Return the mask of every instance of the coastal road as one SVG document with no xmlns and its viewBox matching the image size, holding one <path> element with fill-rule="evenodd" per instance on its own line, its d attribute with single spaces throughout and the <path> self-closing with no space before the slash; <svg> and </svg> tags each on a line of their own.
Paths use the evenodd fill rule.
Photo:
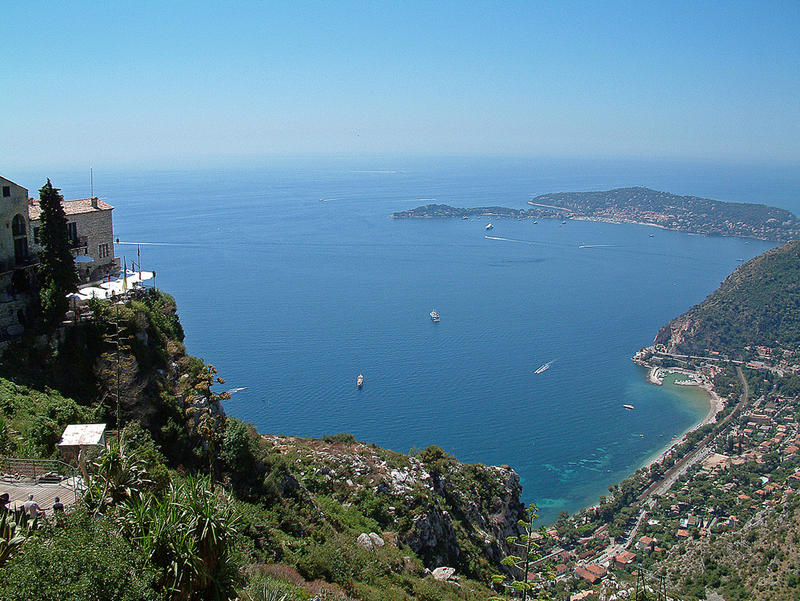
<svg viewBox="0 0 800 601">
<path fill-rule="evenodd" d="M 735 360 L 719 357 L 686 355 L 673 353 L 653 351 L 654 355 L 672 358 L 690 359 L 707 360 L 718 362 L 722 362 L 731 363 L 739 365 L 743 365 L 745 361 Z"/>
</svg>

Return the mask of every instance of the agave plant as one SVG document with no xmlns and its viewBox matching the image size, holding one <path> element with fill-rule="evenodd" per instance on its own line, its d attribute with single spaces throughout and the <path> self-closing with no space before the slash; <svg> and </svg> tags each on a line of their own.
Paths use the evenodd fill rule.
<svg viewBox="0 0 800 601">
<path fill-rule="evenodd" d="M 145 462 L 140 458 L 136 452 L 126 448 L 124 444 L 112 441 L 105 452 L 95 461 L 91 464 L 89 485 L 86 494 L 87 503 L 99 510 L 108 505 L 115 505 L 121 502 L 132 498 L 153 485 L 146 468 Z"/>
<path fill-rule="evenodd" d="M 13 512 L 3 511 L 0 517 L 0 567 L 4 566 L 20 549 L 21 545 L 27 540 L 33 530 L 37 529 L 38 523 L 38 518 L 31 518 L 23 511 L 17 511 Z"/>
<path fill-rule="evenodd" d="M 210 478 L 190 477 L 173 486 L 160 498 L 150 494 L 135 498 L 121 505 L 122 529 L 153 563 L 161 569 L 161 587 L 169 593 L 174 601 L 198 599 L 226 599 L 231 584 L 233 571 L 230 562 L 230 553 L 238 519 L 229 495 L 215 490 Z"/>
</svg>

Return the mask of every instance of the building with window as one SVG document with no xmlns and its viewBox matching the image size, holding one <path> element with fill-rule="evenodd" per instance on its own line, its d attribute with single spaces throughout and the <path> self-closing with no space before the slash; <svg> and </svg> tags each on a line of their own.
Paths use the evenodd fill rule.
<svg viewBox="0 0 800 601">
<path fill-rule="evenodd" d="M 35 290 L 37 252 L 41 248 L 38 242 L 41 212 L 38 199 L 29 198 L 28 189 L 0 176 L 0 346 L 5 340 L 20 335 L 28 323 L 31 301 L 28 291 Z M 114 258 L 114 245 L 112 215 L 113 207 L 96 197 L 62 202 L 67 221 L 67 233 L 75 260 L 75 265 L 83 282 L 100 280 L 119 269 L 119 260 Z"/>
<path fill-rule="evenodd" d="M 114 207 L 97 198 L 62 201 L 67 220 L 67 229 L 69 241 L 76 259 L 76 265 L 82 280 L 86 282 L 101 279 L 111 272 L 119 269 L 119 260 L 114 258 L 114 247 L 112 213 Z M 38 200 L 31 199 L 27 209 L 31 230 L 32 244 L 35 250 L 39 248 L 38 240 L 41 212 Z"/>
<path fill-rule="evenodd" d="M 28 190 L 0 176 L 0 274 L 8 274 L 18 267 L 23 267 L 30 263 L 28 240 Z"/>
<path fill-rule="evenodd" d="M 28 221 L 28 190 L 5 178 L 0 177 L 0 342 L 10 337 L 17 336 L 23 331 L 28 319 L 28 301 L 24 293 L 30 289 L 35 276 L 35 257 L 30 251 Z"/>
</svg>

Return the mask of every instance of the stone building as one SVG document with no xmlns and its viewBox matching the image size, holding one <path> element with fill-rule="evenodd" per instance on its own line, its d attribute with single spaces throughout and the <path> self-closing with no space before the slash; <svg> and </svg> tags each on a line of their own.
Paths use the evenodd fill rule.
<svg viewBox="0 0 800 601">
<path fill-rule="evenodd" d="M 119 260 L 114 258 L 114 246 L 112 212 L 114 207 L 97 198 L 62 201 L 67 219 L 67 229 L 70 242 L 82 282 L 98 280 L 119 268 Z M 38 200 L 32 198 L 27 208 L 30 224 L 31 239 L 33 248 L 38 251 L 38 234 L 40 226 L 41 209 Z"/>
<path fill-rule="evenodd" d="M 6 275 L 18 268 L 24 267 L 31 262 L 29 253 L 28 234 L 28 190 L 0 176 L 0 231 L 0 274 Z"/>
<path fill-rule="evenodd" d="M 41 211 L 38 199 L 30 198 L 27 189 L 5 178 L 0 176 L 0 343 L 21 333 L 27 324 L 31 298 L 26 292 L 33 289 L 36 278 L 37 251 L 41 248 L 38 243 Z M 114 245 L 112 216 L 113 206 L 95 198 L 66 201 L 62 202 L 67 218 L 67 230 L 76 266 L 82 282 L 101 280 L 107 275 L 119 269 L 119 260 L 114 258 Z"/>
<path fill-rule="evenodd" d="M 28 219 L 28 190 L 5 178 L 0 177 L 0 341 L 18 335 L 22 332 L 27 321 L 28 303 L 25 293 L 31 286 L 35 277 L 35 257 L 30 250 Z"/>
</svg>

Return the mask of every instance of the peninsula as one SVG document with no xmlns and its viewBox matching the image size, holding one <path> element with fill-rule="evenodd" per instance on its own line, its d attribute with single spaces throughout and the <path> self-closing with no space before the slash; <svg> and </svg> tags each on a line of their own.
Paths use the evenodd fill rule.
<svg viewBox="0 0 800 601">
<path fill-rule="evenodd" d="M 527 210 L 495 206 L 470 208 L 457 208 L 446 205 L 432 204 L 394 213 L 392 218 L 429 218 L 491 216 L 540 219 L 546 218 L 645 224 L 672 230 L 707 235 L 744 237 L 779 242 L 800 238 L 800 218 L 787 210 L 762 204 L 725 202 L 692 196 L 682 196 L 641 187 L 588 192 L 563 192 L 538 196 L 527 202 L 532 207 Z"/>
</svg>

